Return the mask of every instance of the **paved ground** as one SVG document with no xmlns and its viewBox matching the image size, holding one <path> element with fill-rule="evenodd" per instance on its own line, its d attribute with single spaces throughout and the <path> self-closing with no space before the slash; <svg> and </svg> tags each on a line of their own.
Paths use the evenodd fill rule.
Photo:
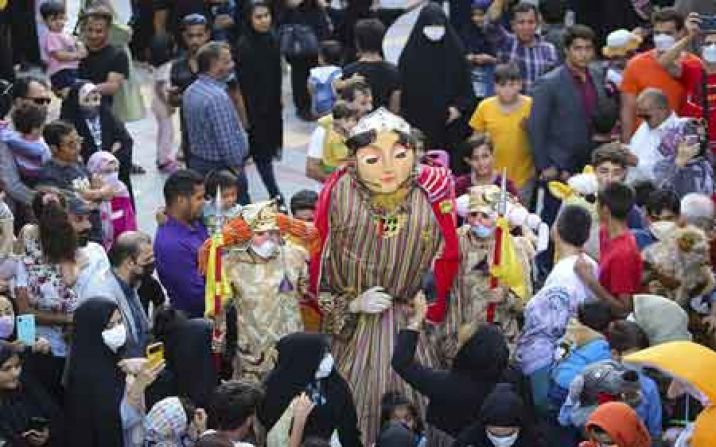
<svg viewBox="0 0 716 447">
<path fill-rule="evenodd" d="M 134 139 L 134 161 L 148 170 L 146 174 L 132 176 L 133 184 L 137 200 L 137 208 L 140 228 L 152 235 L 156 227 L 154 219 L 154 210 L 163 203 L 162 188 L 166 175 L 156 171 L 156 123 L 149 107 L 151 100 L 151 92 L 149 82 L 144 82 L 143 90 L 147 112 L 146 116 L 143 120 L 127 124 L 127 128 Z M 276 176 L 282 191 L 287 198 L 300 189 L 318 189 L 319 184 L 305 177 L 304 172 L 306 147 L 309 136 L 316 124 L 302 122 L 296 118 L 291 100 L 289 83 L 285 81 L 284 86 L 284 149 L 282 161 L 275 163 Z M 247 169 L 252 200 L 268 199 L 268 195 L 254 167 L 250 165 Z M 150 79 L 148 73 L 141 69 L 137 69 L 144 80 Z M 177 122 L 174 136 L 179 137 Z"/>
</svg>

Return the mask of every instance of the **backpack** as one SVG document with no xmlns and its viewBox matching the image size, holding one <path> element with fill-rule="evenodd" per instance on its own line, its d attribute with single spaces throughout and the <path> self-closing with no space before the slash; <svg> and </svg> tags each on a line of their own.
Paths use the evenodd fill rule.
<svg viewBox="0 0 716 447">
<path fill-rule="evenodd" d="M 308 81 L 313 91 L 311 111 L 316 116 L 322 116 L 330 113 L 337 99 L 335 91 L 333 87 L 333 82 L 342 76 L 342 71 L 339 67 L 331 66 L 325 66 L 311 69 Z"/>
</svg>

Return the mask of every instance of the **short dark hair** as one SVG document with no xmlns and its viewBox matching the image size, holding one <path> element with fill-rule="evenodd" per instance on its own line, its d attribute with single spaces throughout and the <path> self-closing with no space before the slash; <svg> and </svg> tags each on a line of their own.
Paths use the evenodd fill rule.
<svg viewBox="0 0 716 447">
<path fill-rule="evenodd" d="M 219 59 L 223 50 L 230 50 L 230 46 L 226 42 L 210 41 L 202 46 L 198 51 L 196 55 L 197 66 L 199 73 L 207 73 L 211 68 L 212 63 Z"/>
<path fill-rule="evenodd" d="M 607 333 L 607 337 L 610 347 L 614 350 L 620 353 L 635 349 L 641 350 L 649 347 L 649 341 L 648 337 L 638 324 L 630 321 L 621 320 L 610 323 Z"/>
<path fill-rule="evenodd" d="M 91 19 L 104 21 L 108 27 L 112 25 L 113 19 L 113 15 L 111 10 L 107 7 L 103 5 L 98 5 L 90 8 L 82 15 L 81 20 L 84 25 Z"/>
<path fill-rule="evenodd" d="M 664 210 L 668 210 L 672 212 L 677 216 L 680 214 L 680 209 L 681 201 L 678 195 L 675 191 L 668 189 L 658 189 L 651 192 L 648 197 L 645 205 L 647 213 L 652 216 L 661 214 Z"/>
<path fill-rule="evenodd" d="M 47 20 L 66 13 L 65 5 L 59 1 L 53 0 L 48 0 L 40 5 L 40 13 L 43 20 L 47 21 Z"/>
<path fill-rule="evenodd" d="M 26 102 L 15 108 L 12 112 L 11 116 L 15 130 L 23 134 L 28 134 L 34 130 L 42 128 L 47 118 L 47 110 L 46 108 L 30 102 Z"/>
<path fill-rule="evenodd" d="M 305 189 L 297 192 L 291 197 L 290 202 L 290 209 L 292 214 L 294 214 L 298 211 L 303 210 L 315 210 L 318 199 L 318 194 L 314 191 Z"/>
<path fill-rule="evenodd" d="M 12 85 L 11 94 L 13 99 L 23 98 L 27 96 L 30 86 L 33 82 L 42 85 L 46 88 L 50 87 L 49 86 L 46 80 L 40 77 L 32 75 L 24 75 L 16 78 Z"/>
<path fill-rule="evenodd" d="M 598 192 L 598 205 L 606 207 L 613 218 L 621 221 L 625 221 L 629 212 L 635 204 L 635 194 L 632 188 L 625 184 L 617 182 L 612 182 L 602 190 Z"/>
<path fill-rule="evenodd" d="M 592 117 L 591 122 L 594 128 L 594 132 L 598 134 L 609 134 L 614 128 L 619 118 L 619 107 L 616 101 L 611 98 L 605 98 L 607 97 L 597 99 L 597 104 Z"/>
<path fill-rule="evenodd" d="M 536 18 L 539 18 L 539 12 L 538 7 L 534 4 L 525 1 L 521 1 L 514 6 L 511 11 L 511 17 L 514 19 L 518 13 L 526 13 L 533 12 Z"/>
<path fill-rule="evenodd" d="M 474 150 L 482 146 L 487 146 L 490 152 L 490 153 L 494 153 L 494 146 L 489 134 L 483 133 L 481 134 L 477 134 L 471 137 L 464 142 L 460 145 L 461 151 L 461 159 L 468 159 L 472 158 Z"/>
<path fill-rule="evenodd" d="M 62 139 L 75 131 L 75 127 L 69 122 L 62 120 L 55 120 L 46 124 L 43 130 L 43 138 L 48 146 L 53 147 L 51 146 L 59 147 L 62 142 Z"/>
<path fill-rule="evenodd" d="M 196 447 L 233 447 L 234 444 L 226 435 L 216 432 L 204 434 L 198 439 L 194 445 Z"/>
<path fill-rule="evenodd" d="M 604 332 L 608 329 L 609 324 L 612 320 L 612 311 L 608 304 L 602 301 L 596 301 L 592 302 L 586 302 L 580 305 L 578 309 L 578 319 L 582 324 L 598 332 Z"/>
<path fill-rule="evenodd" d="M 522 81 L 522 75 L 519 68 L 516 64 L 512 63 L 506 64 L 500 64 L 495 67 L 494 80 L 495 84 L 500 85 L 504 84 L 511 81 Z"/>
<path fill-rule="evenodd" d="M 595 44 L 596 38 L 594 31 L 589 27 L 585 25 L 575 24 L 567 28 L 563 37 L 563 46 L 566 50 L 573 44 L 575 40 L 580 39 L 587 40 Z"/>
<path fill-rule="evenodd" d="M 246 421 L 246 420 L 255 414 L 258 406 L 263 398 L 264 392 L 260 385 L 252 382 L 244 381 L 230 381 L 224 383 L 217 387 L 212 396 L 210 406 L 211 414 L 218 430 L 225 431 L 239 429 Z"/>
<path fill-rule="evenodd" d="M 592 166 L 595 168 L 601 164 L 606 162 L 610 162 L 619 165 L 625 169 L 628 165 L 628 154 L 621 144 L 617 142 L 603 144 L 596 148 L 592 154 Z"/>
<path fill-rule="evenodd" d="M 589 239 L 592 222 L 589 212 L 582 207 L 575 205 L 567 205 L 560 213 L 555 224 L 557 232 L 561 240 L 576 247 L 582 247 Z"/>
<path fill-rule="evenodd" d="M 410 412 L 411 412 L 417 426 L 416 429 L 417 432 L 422 432 L 422 420 L 415 404 L 403 394 L 397 391 L 388 391 L 381 397 L 380 427 L 383 428 L 388 423 L 389 423 L 395 410 L 400 407 L 407 407 Z"/>
<path fill-rule="evenodd" d="M 171 174 L 167 179 L 164 185 L 163 190 L 166 205 L 168 206 L 174 203 L 179 197 L 188 197 L 194 194 L 196 186 L 203 185 L 204 181 L 203 177 L 198 173 L 190 169 L 183 170 L 179 170 Z"/>
<path fill-rule="evenodd" d="M 379 20 L 375 18 L 369 18 L 367 19 L 362 19 L 357 21 L 354 28 L 355 42 L 358 51 L 380 52 L 382 48 L 382 43 L 386 30 L 385 25 Z"/>
<path fill-rule="evenodd" d="M 677 31 L 681 31 L 684 27 L 684 16 L 676 9 L 672 7 L 668 7 L 664 8 L 658 9 L 652 14 L 651 19 L 652 25 L 657 23 L 672 22 L 675 24 Z"/>
<path fill-rule="evenodd" d="M 346 101 L 351 102 L 355 100 L 356 93 L 371 94 L 372 92 L 370 86 L 367 82 L 363 81 L 357 81 L 351 83 L 341 90 L 341 98 Z"/>
<path fill-rule="evenodd" d="M 563 23 L 567 8 L 567 0 L 541 0 L 539 3 L 539 10 L 544 21 L 549 24 L 554 24 Z"/>
<path fill-rule="evenodd" d="M 121 234 L 112 245 L 108 253 L 108 256 L 111 266 L 115 268 L 120 267 L 123 262 L 127 259 L 132 259 L 136 260 L 140 253 L 142 244 L 151 244 L 151 239 L 147 234 L 137 231 L 129 231 Z"/>
<path fill-rule="evenodd" d="M 333 65 L 342 65 L 343 49 L 341 43 L 335 40 L 327 40 L 320 43 L 320 53 L 323 60 L 326 64 Z"/>
<path fill-rule="evenodd" d="M 205 181 L 205 195 L 209 198 L 215 199 L 216 197 L 219 186 L 222 191 L 232 188 L 239 188 L 237 183 L 238 179 L 233 173 L 226 169 L 221 170 L 212 171 L 207 174 Z"/>
<path fill-rule="evenodd" d="M 644 207 L 646 204 L 651 193 L 657 189 L 652 182 L 648 180 L 641 180 L 636 182 L 631 186 L 634 190 L 635 194 L 635 204 L 639 207 Z"/>
</svg>

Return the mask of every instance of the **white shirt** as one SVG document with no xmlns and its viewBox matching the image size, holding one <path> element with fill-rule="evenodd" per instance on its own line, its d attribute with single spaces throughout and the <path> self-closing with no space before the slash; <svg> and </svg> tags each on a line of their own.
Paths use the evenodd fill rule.
<svg viewBox="0 0 716 447">
<path fill-rule="evenodd" d="M 323 159 L 323 151 L 324 141 L 326 137 L 326 132 L 325 128 L 319 125 L 315 129 L 311 135 L 308 145 L 307 153 L 307 157 L 316 159 L 321 160 Z"/>
<path fill-rule="evenodd" d="M 574 298 L 574 301 L 579 305 L 585 302 L 594 300 L 591 290 L 584 284 L 574 270 L 574 267 L 579 256 L 573 255 L 561 259 L 554 265 L 553 269 L 547 277 L 543 286 L 543 290 L 553 286 L 566 288 L 569 292 L 569 295 Z M 592 267 L 594 276 L 598 276 L 598 264 L 589 255 L 583 255 L 588 262 Z"/>
<path fill-rule="evenodd" d="M 638 157 L 638 163 L 636 167 L 629 169 L 627 176 L 627 183 L 631 185 L 643 181 L 655 182 L 655 178 L 653 170 L 656 163 L 664 159 L 658 149 L 665 131 L 674 127 L 680 124 L 682 120 L 673 111 L 670 116 L 656 128 L 650 128 L 646 122 L 642 122 L 629 143 L 630 151 Z"/>
</svg>

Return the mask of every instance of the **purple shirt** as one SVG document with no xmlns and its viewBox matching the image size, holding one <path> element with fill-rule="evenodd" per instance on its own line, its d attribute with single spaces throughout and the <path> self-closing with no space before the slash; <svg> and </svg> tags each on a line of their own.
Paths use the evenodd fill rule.
<svg viewBox="0 0 716 447">
<path fill-rule="evenodd" d="M 205 279 L 198 272 L 197 257 L 199 249 L 209 237 L 206 229 L 198 220 L 190 227 L 169 216 L 166 223 L 160 226 L 156 234 L 154 248 L 156 267 L 159 278 L 166 290 L 171 304 L 174 308 L 185 311 L 189 318 L 196 318 L 203 317 L 204 307 Z"/>
</svg>

